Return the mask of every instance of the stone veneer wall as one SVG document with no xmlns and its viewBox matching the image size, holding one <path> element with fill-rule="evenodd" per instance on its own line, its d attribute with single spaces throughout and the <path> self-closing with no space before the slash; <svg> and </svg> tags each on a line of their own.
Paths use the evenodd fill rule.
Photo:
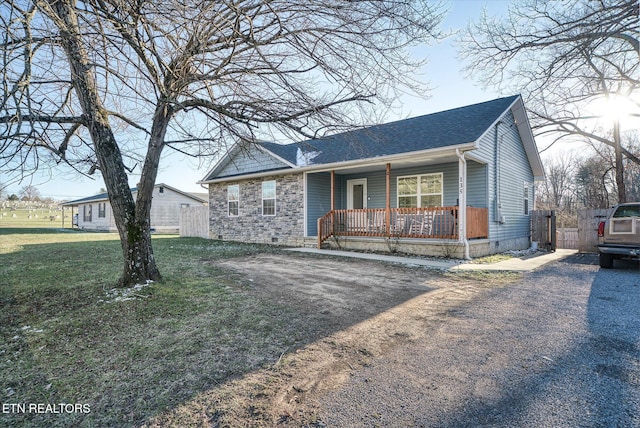
<svg viewBox="0 0 640 428">
<path fill-rule="evenodd" d="M 304 242 L 304 189 L 303 174 L 290 174 L 283 176 L 277 176 L 248 180 L 231 181 L 209 185 L 209 222 L 210 226 L 209 234 L 212 239 L 217 239 L 255 243 L 263 243 L 296 246 L 302 246 Z M 276 216 L 262 216 L 262 182 L 276 179 Z M 239 184 L 239 215 L 235 217 L 229 217 L 228 213 L 227 194 L 228 185 Z"/>
</svg>

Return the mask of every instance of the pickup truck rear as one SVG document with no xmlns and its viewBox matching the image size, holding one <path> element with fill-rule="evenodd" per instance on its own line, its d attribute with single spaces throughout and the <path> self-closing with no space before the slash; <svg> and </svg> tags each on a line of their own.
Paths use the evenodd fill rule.
<svg viewBox="0 0 640 428">
<path fill-rule="evenodd" d="M 614 259 L 626 257 L 633 258 L 640 258 L 640 202 L 635 202 L 617 205 L 609 216 L 605 221 L 599 223 L 598 229 L 599 245 L 598 243 L 599 257 L 599 263 L 602 268 L 612 268 Z"/>
</svg>

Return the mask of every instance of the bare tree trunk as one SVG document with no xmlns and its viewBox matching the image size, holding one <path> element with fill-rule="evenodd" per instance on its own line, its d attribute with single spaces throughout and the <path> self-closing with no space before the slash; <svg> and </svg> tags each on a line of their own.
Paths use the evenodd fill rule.
<svg viewBox="0 0 640 428">
<path fill-rule="evenodd" d="M 128 286 L 150 280 L 155 281 L 160 279 L 152 249 L 149 220 L 151 197 L 155 176 L 151 176 L 150 191 L 148 182 L 143 175 L 142 185 L 137 197 L 138 205 L 134 202 L 120 150 L 108 120 L 108 115 L 103 106 L 97 89 L 97 85 L 85 50 L 82 44 L 77 17 L 71 0 L 49 0 L 51 17 L 60 30 L 61 42 L 67 55 L 72 72 L 72 83 L 81 105 L 85 122 L 94 145 L 99 168 L 104 179 L 113 213 L 120 237 L 124 261 L 123 275 L 119 282 L 119 286 Z"/>
<path fill-rule="evenodd" d="M 173 111 L 162 99 L 155 111 L 147 153 L 143 167 L 140 181 L 137 186 L 137 194 L 133 222 L 126 225 L 125 236 L 121 231 L 121 239 L 123 248 L 125 264 L 123 278 L 125 286 L 127 278 L 129 284 L 143 283 L 147 280 L 160 280 L 160 274 L 156 265 L 151 243 L 151 230 L 150 219 L 153 191 L 156 179 L 166 131 Z"/>
<path fill-rule="evenodd" d="M 615 176 L 618 195 L 618 203 L 622 203 L 627 202 L 626 193 L 626 189 L 624 177 L 624 164 L 622 151 L 620 137 L 620 127 L 619 120 L 616 118 L 614 122 L 614 131 L 615 153 Z"/>
</svg>

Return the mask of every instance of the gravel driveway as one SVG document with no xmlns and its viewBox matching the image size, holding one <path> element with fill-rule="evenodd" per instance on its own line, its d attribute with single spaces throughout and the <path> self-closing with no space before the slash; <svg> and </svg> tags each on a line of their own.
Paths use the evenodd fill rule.
<svg viewBox="0 0 640 428">
<path fill-rule="evenodd" d="M 525 275 L 524 279 L 511 286 L 489 290 L 467 304 L 449 311 L 446 322 L 429 325 L 426 338 L 405 343 L 370 361 L 367 367 L 353 372 L 342 386 L 317 398 L 319 426 L 339 427 L 404 426 L 433 427 L 636 427 L 640 426 L 640 270 L 637 263 L 619 264 L 615 270 L 598 269 L 596 257 L 589 255 L 577 255 Z"/>
</svg>

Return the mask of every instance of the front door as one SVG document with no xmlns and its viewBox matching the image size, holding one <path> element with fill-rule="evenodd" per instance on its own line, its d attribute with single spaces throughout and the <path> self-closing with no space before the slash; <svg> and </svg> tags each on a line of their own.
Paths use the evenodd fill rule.
<svg viewBox="0 0 640 428">
<path fill-rule="evenodd" d="M 352 180 L 347 180 L 347 209 L 362 209 L 367 208 L 367 179 L 354 179 Z"/>
</svg>

